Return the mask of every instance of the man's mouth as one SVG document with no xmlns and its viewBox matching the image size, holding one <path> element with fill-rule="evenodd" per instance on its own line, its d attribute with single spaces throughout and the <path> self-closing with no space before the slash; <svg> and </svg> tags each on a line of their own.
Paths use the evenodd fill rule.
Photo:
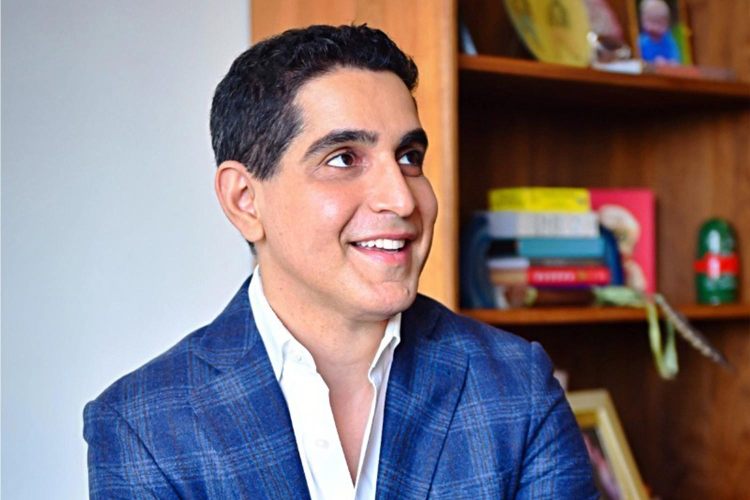
<svg viewBox="0 0 750 500">
<path fill-rule="evenodd" d="M 394 239 L 378 238 L 380 239 L 367 240 L 352 243 L 356 246 L 362 248 L 384 250 L 386 251 L 397 252 L 403 249 L 407 245 L 408 241 L 404 239 Z"/>
</svg>

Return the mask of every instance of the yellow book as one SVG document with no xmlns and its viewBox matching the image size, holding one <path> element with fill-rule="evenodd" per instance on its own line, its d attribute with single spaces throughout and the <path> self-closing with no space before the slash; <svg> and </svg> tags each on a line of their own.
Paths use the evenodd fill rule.
<svg viewBox="0 0 750 500">
<path fill-rule="evenodd" d="M 504 210 L 531 212 L 550 212 L 581 213 L 591 211 L 590 195 L 588 189 L 580 188 L 556 187 L 516 187 L 514 188 L 501 188 L 490 190 L 488 194 L 489 202 L 489 210 L 493 211 Z"/>
</svg>

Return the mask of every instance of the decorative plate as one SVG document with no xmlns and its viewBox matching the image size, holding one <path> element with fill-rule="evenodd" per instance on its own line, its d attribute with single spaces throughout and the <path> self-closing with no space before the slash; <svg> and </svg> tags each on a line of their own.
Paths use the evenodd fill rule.
<svg viewBox="0 0 750 500">
<path fill-rule="evenodd" d="M 505 7 L 518 34 L 531 53 L 538 59 L 545 62 L 587 67 L 591 61 L 591 47 L 586 37 L 591 29 L 588 14 L 584 0 L 504 0 Z"/>
</svg>

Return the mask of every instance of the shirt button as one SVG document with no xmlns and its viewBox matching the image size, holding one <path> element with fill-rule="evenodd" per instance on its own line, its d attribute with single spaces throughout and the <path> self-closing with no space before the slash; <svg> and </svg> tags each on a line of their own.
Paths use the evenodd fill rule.
<svg viewBox="0 0 750 500">
<path fill-rule="evenodd" d="M 320 448 L 325 449 L 327 449 L 329 445 L 329 443 L 327 440 L 323 439 L 318 439 L 315 441 L 315 445 Z"/>
</svg>

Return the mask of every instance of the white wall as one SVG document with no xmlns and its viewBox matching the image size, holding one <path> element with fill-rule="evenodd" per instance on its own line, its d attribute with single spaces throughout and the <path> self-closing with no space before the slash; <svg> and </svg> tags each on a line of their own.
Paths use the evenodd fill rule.
<svg viewBox="0 0 750 500">
<path fill-rule="evenodd" d="M 67 0 L 3 0 L 2 11 L 2 496 L 7 499 L 84 498 L 87 494 L 85 443 L 82 438 L 82 407 L 118 377 L 139 366 L 217 315 L 249 271 L 249 251 L 222 214 L 212 191 L 213 162 L 208 129 L 208 114 L 213 88 L 249 40 L 248 0 Z"/>
</svg>

